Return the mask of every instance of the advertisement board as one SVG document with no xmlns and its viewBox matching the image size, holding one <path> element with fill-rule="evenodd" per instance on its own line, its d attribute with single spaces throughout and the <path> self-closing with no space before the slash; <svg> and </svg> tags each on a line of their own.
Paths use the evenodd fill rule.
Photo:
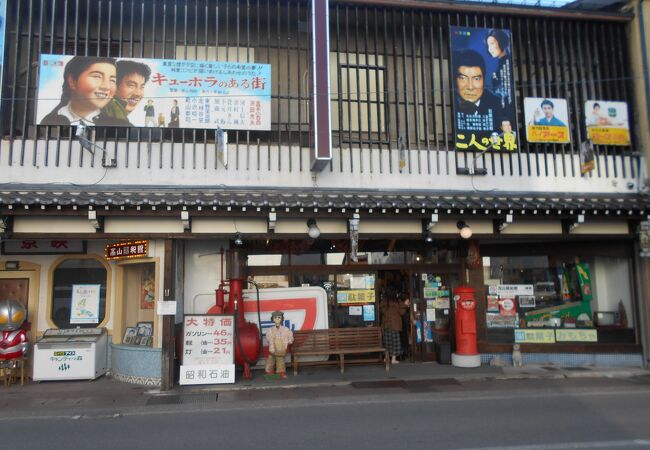
<svg viewBox="0 0 650 450">
<path fill-rule="evenodd" d="M 179 381 L 182 385 L 235 383 L 234 352 L 234 317 L 230 315 L 185 315 L 183 322 L 183 353 Z"/>
<path fill-rule="evenodd" d="M 128 58 L 116 58 L 43 54 L 40 58 L 36 118 L 36 125 L 75 125 L 133 127 L 271 130 L 271 66 L 264 64 L 231 62 Z"/>
<path fill-rule="evenodd" d="M 588 137 L 594 144 L 624 146 L 630 145 L 629 121 L 627 103 L 623 102 L 606 101 L 598 100 L 590 100 L 585 103 L 585 114 Z"/>
<path fill-rule="evenodd" d="M 457 150 L 474 151 L 518 151 L 518 144 L 514 87 L 514 73 L 512 63 L 511 37 L 509 30 L 452 26 L 450 30 L 451 59 L 454 102 L 455 145 Z"/>
<path fill-rule="evenodd" d="M 70 314 L 70 324 L 95 324 L 99 322 L 99 315 L 100 293 L 101 285 L 97 284 L 80 284 L 72 286 L 72 294 Z"/>
<path fill-rule="evenodd" d="M 535 143 L 570 143 L 568 105 L 566 99 L 556 98 L 546 98 L 528 97 L 524 99 L 524 112 L 526 127 L 526 138 L 528 142 Z"/>
</svg>

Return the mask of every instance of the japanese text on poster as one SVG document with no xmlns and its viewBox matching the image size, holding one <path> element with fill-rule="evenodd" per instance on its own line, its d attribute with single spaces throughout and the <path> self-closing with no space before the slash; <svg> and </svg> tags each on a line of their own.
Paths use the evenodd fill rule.
<svg viewBox="0 0 650 450">
<path fill-rule="evenodd" d="M 250 130 L 270 130 L 271 76 L 271 65 L 252 63 L 97 57 L 43 54 L 40 59 L 36 123 L 43 125 L 72 125 L 132 127 L 233 129 Z"/>
<path fill-rule="evenodd" d="M 589 139 L 595 144 L 602 145 L 610 145 L 625 146 L 630 145 L 629 123 L 627 103 L 623 102 L 602 101 L 600 100 L 596 101 L 590 100 L 585 103 L 585 109 L 586 125 Z"/>
<path fill-rule="evenodd" d="M 99 310 L 101 285 L 97 284 L 80 284 L 72 286 L 72 293 L 70 319 L 70 324 L 94 324 L 99 323 Z"/>
<path fill-rule="evenodd" d="M 180 384 L 211 384 L 234 383 L 234 317 L 230 315 L 185 315 L 183 325 L 183 352 L 180 379 Z"/>
<path fill-rule="evenodd" d="M 567 100 L 559 98 L 540 98 L 528 97 L 524 99 L 524 112 L 526 127 L 526 138 L 528 142 L 535 143 L 570 143 L 569 121 Z"/>
<path fill-rule="evenodd" d="M 514 75 L 512 62 L 510 30 L 463 27 L 450 27 L 451 62 L 453 74 L 455 145 L 457 150 L 478 151 L 518 151 L 518 145 L 514 91 Z"/>
</svg>

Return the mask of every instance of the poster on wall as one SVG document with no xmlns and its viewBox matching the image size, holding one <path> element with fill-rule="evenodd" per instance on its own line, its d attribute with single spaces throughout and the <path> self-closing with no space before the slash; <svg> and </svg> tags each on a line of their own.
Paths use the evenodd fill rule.
<svg viewBox="0 0 650 450">
<path fill-rule="evenodd" d="M 474 151 L 518 151 L 518 144 L 514 90 L 514 73 L 512 63 L 511 34 L 509 30 L 465 27 L 450 27 L 451 60 L 453 75 L 455 145 L 457 150 Z"/>
<path fill-rule="evenodd" d="M 606 145 L 626 146 L 630 145 L 629 121 L 627 103 L 623 102 L 603 101 L 588 100 L 585 104 L 585 113 L 588 138 L 593 144 Z"/>
<path fill-rule="evenodd" d="M 271 68 L 268 64 L 129 58 L 116 58 L 43 54 L 40 58 L 36 119 L 36 124 L 172 128 L 236 129 L 245 130 L 270 130 L 271 118 Z"/>
<path fill-rule="evenodd" d="M 72 285 L 72 294 L 70 318 L 70 324 L 95 324 L 99 323 L 99 315 L 100 293 L 101 285 L 97 284 L 80 284 L 78 285 Z"/>
<path fill-rule="evenodd" d="M 566 99 L 556 98 L 544 98 L 528 97 L 524 99 L 524 112 L 526 127 L 526 138 L 528 142 L 535 143 L 570 143 L 570 137 L 568 111 L 568 105 Z"/>
<path fill-rule="evenodd" d="M 143 309 L 153 309 L 155 301 L 155 275 L 153 267 L 146 267 L 142 273 L 141 285 L 140 308 Z"/>
</svg>

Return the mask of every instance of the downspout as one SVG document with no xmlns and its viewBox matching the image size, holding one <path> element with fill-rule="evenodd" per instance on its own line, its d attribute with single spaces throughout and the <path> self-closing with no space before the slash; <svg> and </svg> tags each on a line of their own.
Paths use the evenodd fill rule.
<svg viewBox="0 0 650 450">
<path fill-rule="evenodd" d="M 645 87 L 647 122 L 650 127 L 650 98 L 647 97 L 650 95 L 650 72 L 648 60 L 648 51 L 646 43 L 646 39 L 644 21 L 643 0 L 638 0 L 637 14 L 639 15 L 639 28 L 641 45 L 644 83 Z M 642 302 L 643 308 L 643 314 L 640 321 L 640 329 L 642 340 L 642 349 L 644 358 L 644 367 L 648 368 L 650 361 L 650 351 L 648 348 L 648 340 L 647 317 L 650 313 L 650 302 Z M 641 284 L 643 273 L 642 267 L 644 263 L 640 260 L 636 272 L 638 283 L 636 284 Z M 637 286 L 639 299 L 643 299 L 643 293 L 642 286 Z M 637 242 L 635 246 L 636 254 L 639 255 L 639 246 Z M 644 181 L 640 179 L 639 188 L 643 188 Z"/>
</svg>

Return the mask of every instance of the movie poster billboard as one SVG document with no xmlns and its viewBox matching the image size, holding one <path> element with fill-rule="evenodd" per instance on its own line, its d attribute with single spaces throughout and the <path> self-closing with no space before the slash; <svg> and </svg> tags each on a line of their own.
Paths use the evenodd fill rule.
<svg viewBox="0 0 650 450">
<path fill-rule="evenodd" d="M 585 113 L 588 138 L 595 144 L 625 146 L 630 145 L 629 121 L 627 103 L 621 102 L 595 100 L 590 100 L 585 102 Z"/>
<path fill-rule="evenodd" d="M 484 151 L 488 150 L 512 152 L 518 150 L 518 144 L 514 90 L 514 75 L 512 61 L 511 37 L 509 30 L 465 27 L 451 27 L 450 32 L 452 79 L 454 102 L 455 145 L 458 150 L 473 151 Z"/>
<path fill-rule="evenodd" d="M 566 99 L 556 98 L 542 98 L 528 97 L 524 99 L 524 114 L 526 125 L 526 138 L 528 142 L 535 143 L 570 143 L 570 137 L 568 111 L 568 105 Z"/>
<path fill-rule="evenodd" d="M 271 130 L 271 67 L 267 64 L 130 58 L 113 58 L 43 54 L 40 59 L 36 125 L 74 125 L 173 128 L 194 128 L 248 130 Z"/>
</svg>

